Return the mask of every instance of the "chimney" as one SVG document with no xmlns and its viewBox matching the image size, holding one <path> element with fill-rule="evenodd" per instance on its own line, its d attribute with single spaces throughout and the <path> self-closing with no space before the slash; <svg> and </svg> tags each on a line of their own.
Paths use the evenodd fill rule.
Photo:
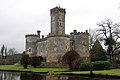
<svg viewBox="0 0 120 80">
<path fill-rule="evenodd" d="M 38 37 L 40 38 L 40 35 L 41 31 L 39 29 L 37 32 Z"/>
<path fill-rule="evenodd" d="M 77 30 L 74 30 L 74 33 L 77 33 Z"/>
<path fill-rule="evenodd" d="M 88 30 L 86 30 L 86 33 L 88 33 Z"/>
<path fill-rule="evenodd" d="M 42 40 L 44 37 L 44 35 L 42 35 Z"/>
</svg>

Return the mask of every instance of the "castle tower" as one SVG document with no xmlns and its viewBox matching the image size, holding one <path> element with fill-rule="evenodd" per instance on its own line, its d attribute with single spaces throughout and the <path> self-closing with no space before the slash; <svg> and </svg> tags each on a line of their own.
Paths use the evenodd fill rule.
<svg viewBox="0 0 120 80">
<path fill-rule="evenodd" d="M 69 44 L 70 36 L 65 34 L 65 14 L 66 12 L 64 8 L 56 7 L 50 10 L 51 20 L 51 32 L 47 39 L 47 49 L 46 62 L 60 62 L 62 60 L 62 56 L 68 51 L 69 51 Z"/>
<path fill-rule="evenodd" d="M 70 35 L 70 39 L 71 37 L 70 42 L 70 48 L 71 50 L 75 50 L 80 56 L 80 58 L 86 60 L 84 59 L 88 60 L 89 56 L 89 34 L 87 30 L 85 31 L 87 32 L 77 32 L 77 30 L 74 30 Z"/>
<path fill-rule="evenodd" d="M 56 7 L 50 10 L 51 20 L 51 33 L 52 35 L 56 35 L 57 34 L 58 35 L 65 34 L 65 13 L 66 13 L 65 9 L 58 7 Z"/>
<path fill-rule="evenodd" d="M 27 54 L 31 57 L 38 55 L 37 54 L 37 42 L 40 38 L 39 39 L 39 35 L 33 34 L 27 34 L 29 35 L 25 35 L 26 39 L 26 54 Z M 38 33 L 39 33 L 39 32 L 38 31 Z"/>
</svg>

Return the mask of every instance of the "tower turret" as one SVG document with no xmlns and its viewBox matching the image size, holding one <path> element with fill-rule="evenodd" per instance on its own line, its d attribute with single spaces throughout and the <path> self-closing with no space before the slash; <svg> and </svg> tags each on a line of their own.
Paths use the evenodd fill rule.
<svg viewBox="0 0 120 80">
<path fill-rule="evenodd" d="M 39 40 L 39 36 L 35 34 L 29 34 L 25 36 L 26 40 L 26 53 L 29 54 L 30 57 L 38 55 L 37 54 L 37 41 Z"/>
<path fill-rule="evenodd" d="M 50 10 L 51 20 L 51 33 L 52 35 L 59 34 L 57 35 L 61 34 L 65 34 L 65 13 L 66 13 L 65 9 L 58 7 L 56 7 Z"/>
</svg>

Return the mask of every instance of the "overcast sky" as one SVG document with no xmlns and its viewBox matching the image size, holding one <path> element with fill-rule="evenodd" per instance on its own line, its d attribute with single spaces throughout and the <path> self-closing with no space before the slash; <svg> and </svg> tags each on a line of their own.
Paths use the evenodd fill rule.
<svg viewBox="0 0 120 80">
<path fill-rule="evenodd" d="M 25 50 L 25 35 L 28 34 L 32 34 L 36 33 L 37 30 L 41 30 L 42 31 L 41 34 L 44 35 L 48 35 L 46 34 L 50 33 L 50 9 L 55 8 L 53 7 L 59 6 L 66 9 L 66 34 L 68 34 L 74 30 L 75 28 L 76 30 L 81 32 L 82 31 L 89 30 L 89 28 L 93 29 L 97 27 L 96 23 L 100 22 L 101 20 L 110 19 L 114 21 L 115 22 L 120 22 L 120 0 L 0 0 L 0 49 L 3 44 L 9 48 L 14 48 L 19 52 L 21 52 Z"/>
</svg>

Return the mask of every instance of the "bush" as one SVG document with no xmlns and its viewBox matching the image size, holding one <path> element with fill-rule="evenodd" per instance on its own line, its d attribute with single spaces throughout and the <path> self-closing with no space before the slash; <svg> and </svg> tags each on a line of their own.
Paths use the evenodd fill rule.
<svg viewBox="0 0 120 80">
<path fill-rule="evenodd" d="M 81 63 L 79 67 L 79 70 L 82 71 L 86 71 L 90 70 L 90 63 L 88 62 L 84 62 L 86 63 Z"/>
<path fill-rule="evenodd" d="M 109 70 L 110 68 L 110 63 L 107 61 L 97 61 L 92 63 L 93 65 L 94 70 Z"/>
<path fill-rule="evenodd" d="M 31 64 L 32 63 L 31 65 L 35 68 L 41 64 L 41 61 L 44 59 L 40 56 L 35 56 L 31 58 L 32 60 Z"/>
<path fill-rule="evenodd" d="M 120 64 L 120 58 L 117 58 L 116 61 L 117 64 Z"/>
<path fill-rule="evenodd" d="M 22 54 L 22 56 L 20 62 L 23 66 L 24 68 L 28 68 L 27 67 L 30 63 L 31 62 L 30 58 L 28 54 Z"/>
<path fill-rule="evenodd" d="M 93 71 L 94 70 L 109 70 L 110 68 L 110 63 L 107 61 L 95 61 L 97 62 L 92 62 Z M 79 67 L 79 70 L 82 71 L 89 71 L 90 69 L 90 63 L 88 62 L 84 62 L 86 63 L 81 63 Z"/>
<path fill-rule="evenodd" d="M 63 62 L 67 63 L 68 67 L 69 65 L 70 70 L 75 70 L 79 67 L 80 57 L 78 53 L 76 51 L 72 50 L 70 51 L 69 51 L 66 53 L 65 54 L 62 58 L 63 60 Z"/>
</svg>

